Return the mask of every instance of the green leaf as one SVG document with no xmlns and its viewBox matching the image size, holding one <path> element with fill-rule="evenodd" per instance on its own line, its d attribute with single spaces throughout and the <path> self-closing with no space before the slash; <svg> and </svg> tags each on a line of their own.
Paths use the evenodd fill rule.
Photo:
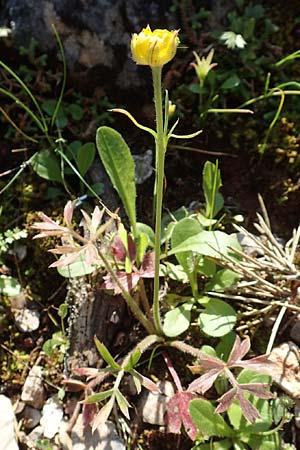
<svg viewBox="0 0 300 450">
<path fill-rule="evenodd" d="M 68 310 L 68 305 L 66 303 L 62 303 L 59 307 L 58 313 L 61 318 L 63 319 L 67 316 Z"/>
<path fill-rule="evenodd" d="M 8 296 L 17 296 L 21 291 L 21 286 L 18 281 L 18 280 L 13 277 L 4 275 L 0 275 L 0 294 Z"/>
<path fill-rule="evenodd" d="M 140 222 L 137 222 L 136 227 L 137 225 L 137 229 L 138 235 L 140 234 L 144 234 L 147 236 L 148 240 L 148 245 L 153 248 L 154 248 L 154 245 L 155 237 L 153 229 L 148 225 Z"/>
<path fill-rule="evenodd" d="M 191 251 L 204 255 L 213 257 L 221 260 L 222 254 L 234 256 L 228 247 L 230 246 L 236 248 L 240 250 L 241 248 L 237 240 L 235 235 L 229 235 L 221 231 L 209 231 L 203 230 L 197 234 L 186 239 L 174 248 L 171 249 L 168 253 L 169 255 L 176 254 L 176 255 L 182 252 Z"/>
<path fill-rule="evenodd" d="M 199 444 L 195 449 L 195 450 L 231 450 L 232 448 L 233 443 L 231 439 L 227 439 L 223 440 L 220 440 L 216 442 L 212 443 L 204 444 Z"/>
<path fill-rule="evenodd" d="M 61 104 L 57 112 L 56 119 L 57 124 L 59 128 L 65 128 L 68 123 L 68 121 L 64 107 Z M 55 112 L 56 107 L 57 105 L 57 101 L 53 99 L 51 99 L 43 102 L 41 106 L 44 111 L 51 117 L 52 117 Z"/>
<path fill-rule="evenodd" d="M 67 108 L 71 115 L 74 120 L 78 121 L 82 119 L 84 115 L 84 111 L 82 107 L 79 105 L 75 104 L 71 104 L 67 106 L 69 107 Z"/>
<path fill-rule="evenodd" d="M 94 143 L 88 142 L 83 145 L 78 151 L 77 156 L 77 164 L 79 171 L 82 176 L 84 176 L 87 171 L 90 167 L 94 160 L 95 155 L 96 151 Z"/>
<path fill-rule="evenodd" d="M 206 334 L 210 336 L 217 337 L 223 336 L 230 332 L 233 328 L 235 324 L 236 320 L 236 314 L 233 308 L 227 303 L 219 299 L 211 298 L 210 302 L 205 306 L 205 312 L 200 313 L 198 321 L 200 327 L 202 331 Z"/>
<path fill-rule="evenodd" d="M 100 157 L 113 185 L 121 199 L 133 229 L 134 236 L 136 236 L 136 208 L 135 203 L 136 199 L 135 170 L 134 162 L 128 146 L 120 134 L 116 131 L 109 127 L 103 126 L 97 129 L 96 141 L 97 147 Z"/>
<path fill-rule="evenodd" d="M 177 246 L 186 239 L 196 235 L 203 230 L 198 221 L 192 218 L 186 218 L 182 219 L 174 226 L 171 238 L 171 244 L 172 248 Z M 194 257 L 193 251 L 189 251 L 185 252 L 182 252 L 175 254 L 176 258 L 179 263 L 183 268 L 190 282 L 192 290 L 195 296 L 197 289 L 196 271 L 195 270 L 198 265 L 199 257 Z"/>
<path fill-rule="evenodd" d="M 232 429 L 227 425 L 222 416 L 214 412 L 215 408 L 209 401 L 202 399 L 192 399 L 189 404 L 189 410 L 193 421 L 197 427 L 200 432 L 205 434 L 210 437 L 214 436 L 223 437 L 232 437 L 234 433 Z"/>
<path fill-rule="evenodd" d="M 170 337 L 174 337 L 179 335 L 188 329 L 190 324 L 191 314 L 192 305 L 189 303 L 185 303 L 167 312 L 164 319 L 163 330 L 166 336 Z"/>
<path fill-rule="evenodd" d="M 97 349 L 101 356 L 105 361 L 112 369 L 121 370 L 122 370 L 122 368 L 114 359 L 107 348 L 103 343 L 99 341 L 97 337 L 95 335 L 94 339 L 96 346 Z"/>
<path fill-rule="evenodd" d="M 57 270 L 60 275 L 66 278 L 70 278 L 81 277 L 85 275 L 89 274 L 97 270 L 97 266 L 92 266 L 87 264 L 85 260 L 85 256 L 84 255 L 80 255 L 80 256 L 77 260 L 70 264 L 65 266 L 58 267 Z"/>
<path fill-rule="evenodd" d="M 130 371 L 135 367 L 139 360 L 142 354 L 140 350 L 136 350 L 133 354 L 130 355 L 130 357 L 129 361 L 124 368 L 125 371 Z"/>
<path fill-rule="evenodd" d="M 51 181 L 55 181 L 62 182 L 61 167 L 58 159 L 56 155 L 50 150 L 43 150 L 39 152 L 32 158 L 31 163 L 33 169 L 40 177 Z"/>
<path fill-rule="evenodd" d="M 94 394 L 86 398 L 83 402 L 85 404 L 91 404 L 99 402 L 104 400 L 109 397 L 114 393 L 114 389 L 110 389 L 108 390 Z"/>
<path fill-rule="evenodd" d="M 224 204 L 224 200 L 222 195 L 218 192 L 222 184 L 220 172 L 218 165 L 211 162 L 207 161 L 204 166 L 203 173 L 203 189 L 205 197 L 206 203 L 206 218 L 213 219 L 216 215 L 222 208 Z"/>
<path fill-rule="evenodd" d="M 224 81 L 224 82 L 220 87 L 220 89 L 228 90 L 233 89 L 239 86 L 241 82 L 241 79 L 235 74 L 232 75 Z"/>
<path fill-rule="evenodd" d="M 117 389 L 115 392 L 117 402 L 120 409 L 124 416 L 129 420 L 130 420 L 130 417 L 128 409 L 130 406 L 128 402 L 121 392 Z"/>
<path fill-rule="evenodd" d="M 222 269 L 217 272 L 214 276 L 205 286 L 205 291 L 224 291 L 224 289 L 232 286 L 237 282 L 240 277 L 234 272 L 228 269 Z"/>
</svg>

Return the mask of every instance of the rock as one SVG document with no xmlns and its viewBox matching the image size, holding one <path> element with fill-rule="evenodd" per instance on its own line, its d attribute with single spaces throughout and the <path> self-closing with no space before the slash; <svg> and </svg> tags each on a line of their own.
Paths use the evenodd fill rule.
<svg viewBox="0 0 300 450">
<path fill-rule="evenodd" d="M 18 329 L 22 332 L 31 332 L 36 330 L 39 328 L 40 320 L 40 315 L 38 311 L 26 308 L 23 309 L 14 311 L 14 315 L 15 323 Z"/>
<path fill-rule="evenodd" d="M 59 435 L 59 442 L 62 450 L 125 450 L 125 445 L 118 435 L 114 424 L 110 420 L 103 424 L 92 434 L 91 426 L 83 427 L 82 420 L 82 415 L 80 414 L 75 425 L 69 435 L 66 431 L 67 427 L 66 421 L 62 424 Z"/>
<path fill-rule="evenodd" d="M 289 343 L 284 343 L 277 347 L 273 349 L 269 356 L 270 360 L 271 360 L 277 363 L 278 369 L 274 370 L 272 374 L 272 378 L 281 389 L 294 399 L 300 399 L 300 367 L 299 363 L 300 359 L 300 351 L 296 344 L 292 342 L 287 342 Z"/>
<path fill-rule="evenodd" d="M 19 448 L 16 440 L 14 428 L 15 417 L 13 407 L 11 402 L 9 398 L 3 395 L 0 395 L 0 438 L 1 436 L 0 445 L 0 450 L 18 450 Z"/>
<path fill-rule="evenodd" d="M 31 429 L 32 429 L 38 425 L 40 421 L 41 417 L 41 413 L 39 410 L 27 405 L 22 412 L 21 417 L 23 420 L 23 424 L 24 428 Z"/>
<path fill-rule="evenodd" d="M 297 322 L 293 325 L 290 331 L 290 337 L 295 343 L 299 344 L 300 342 L 300 318 L 298 315 L 297 320 Z"/>
<path fill-rule="evenodd" d="M 4 7 L 0 12 L 0 25 L 10 25 L 12 31 L 11 36 L 16 46 L 25 46 L 29 44 L 31 38 L 35 38 L 43 52 L 58 50 L 58 46 L 51 26 L 54 24 L 64 46 L 65 56 L 70 70 L 75 77 L 80 72 L 87 82 L 92 84 L 91 88 L 94 89 L 96 83 L 103 88 L 112 86 L 122 88 L 126 83 L 130 88 L 140 86 L 144 81 L 141 77 L 137 77 L 138 69 L 129 56 L 130 39 L 133 32 L 138 32 L 149 23 L 154 28 L 178 28 L 175 23 L 175 18 L 168 12 L 173 0 L 151 0 L 144 2 L 137 0 L 86 0 L 82 1 L 74 0 L 7 0 Z"/>
<path fill-rule="evenodd" d="M 168 381 L 158 381 L 158 386 L 161 391 L 161 394 L 153 393 L 149 391 L 145 391 L 142 396 L 140 401 L 139 408 L 141 412 L 143 422 L 144 422 L 156 425 L 165 425 L 164 418 L 166 411 L 167 407 L 167 403 L 174 393 L 174 388 L 172 383 Z"/>
<path fill-rule="evenodd" d="M 62 421 L 63 417 L 63 410 L 61 402 L 57 398 L 49 398 L 46 402 L 43 407 L 42 413 L 42 417 L 40 423 L 43 428 L 43 434 L 45 438 L 51 439 L 58 433 L 60 425 Z"/>
<path fill-rule="evenodd" d="M 242 232 L 236 232 L 236 237 L 243 250 L 247 255 L 254 256 L 263 256 L 264 254 L 262 248 L 248 235 Z M 254 236 L 259 240 L 261 240 L 262 239 L 258 236 Z"/>
<path fill-rule="evenodd" d="M 21 396 L 21 400 L 33 407 L 39 409 L 43 406 L 44 400 L 44 390 L 42 378 L 42 366 L 34 366 L 30 371 L 25 381 L 22 391 Z"/>
<path fill-rule="evenodd" d="M 36 450 L 37 446 L 36 448 L 37 441 L 42 440 L 43 438 L 43 427 L 40 425 L 39 425 L 30 432 L 24 439 L 24 444 L 30 449 Z"/>
</svg>

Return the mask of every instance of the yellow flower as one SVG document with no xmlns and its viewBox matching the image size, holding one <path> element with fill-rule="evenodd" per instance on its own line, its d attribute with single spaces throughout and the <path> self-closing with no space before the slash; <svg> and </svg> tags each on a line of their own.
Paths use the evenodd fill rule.
<svg viewBox="0 0 300 450">
<path fill-rule="evenodd" d="M 169 31 L 165 29 L 157 29 L 152 32 L 149 25 L 138 34 L 134 33 L 131 42 L 131 50 L 134 61 L 138 64 L 143 65 L 148 65 L 152 67 L 160 67 L 169 62 L 175 55 L 179 41 L 178 34 L 178 30 Z"/>
<path fill-rule="evenodd" d="M 209 53 L 205 59 L 205 57 L 201 57 L 200 59 L 199 55 L 195 52 L 192 53 L 194 54 L 196 61 L 196 63 L 192 63 L 190 64 L 194 67 L 200 83 L 200 86 L 203 87 L 206 78 L 210 70 L 217 66 L 217 63 L 212 63 L 213 56 L 214 54 L 214 50 L 212 49 Z"/>
</svg>

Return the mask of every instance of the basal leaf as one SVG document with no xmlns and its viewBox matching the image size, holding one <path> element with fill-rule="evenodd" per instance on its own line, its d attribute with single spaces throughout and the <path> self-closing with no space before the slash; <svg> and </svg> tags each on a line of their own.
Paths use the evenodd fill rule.
<svg viewBox="0 0 300 450">
<path fill-rule="evenodd" d="M 90 167 L 94 160 L 96 151 L 94 143 L 90 142 L 88 142 L 81 146 L 76 156 L 77 160 L 77 164 L 79 171 L 82 176 L 85 175 L 85 174 Z"/>
<path fill-rule="evenodd" d="M 34 171 L 42 178 L 52 181 L 62 182 L 61 167 L 58 159 L 56 155 L 50 150 L 42 150 L 37 153 L 31 161 L 31 164 Z"/>
<path fill-rule="evenodd" d="M 190 322 L 192 305 L 188 303 L 185 303 L 171 310 L 166 313 L 163 326 L 163 330 L 167 337 L 174 337 L 179 335 L 188 329 Z"/>
<path fill-rule="evenodd" d="M 169 255 L 175 254 L 177 255 L 183 252 L 192 251 L 198 253 L 202 255 L 210 256 L 218 259 L 222 259 L 222 254 L 228 254 L 234 257 L 234 256 L 230 250 L 229 247 L 240 249 L 240 246 L 235 236 L 233 235 L 229 235 L 221 231 L 209 231 L 203 230 L 197 234 L 186 239 L 168 252 Z"/>
<path fill-rule="evenodd" d="M 118 132 L 111 128 L 106 126 L 101 126 L 97 131 L 96 141 L 97 147 L 100 157 L 113 185 L 121 199 L 133 229 L 134 236 L 136 233 L 136 208 L 135 204 L 136 200 L 135 171 L 134 162 L 131 154 L 129 148 L 123 138 Z"/>
<path fill-rule="evenodd" d="M 236 314 L 234 309 L 227 303 L 218 299 L 212 298 L 205 306 L 205 311 L 199 314 L 199 326 L 203 332 L 210 336 L 217 337 L 223 336 L 230 332 L 233 328 L 235 324 L 236 320 Z"/>
<path fill-rule="evenodd" d="M 209 401 L 202 399 L 195 399 L 190 401 L 189 405 L 189 409 L 191 416 L 199 431 L 210 437 L 216 436 L 221 437 L 230 437 L 234 435 L 233 430 L 227 425 L 222 416 L 214 412 L 215 408 Z"/>
</svg>

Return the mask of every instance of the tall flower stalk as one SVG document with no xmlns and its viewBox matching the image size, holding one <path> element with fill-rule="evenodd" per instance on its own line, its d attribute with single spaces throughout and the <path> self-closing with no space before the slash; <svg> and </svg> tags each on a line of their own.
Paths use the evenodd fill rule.
<svg viewBox="0 0 300 450">
<path fill-rule="evenodd" d="M 162 83 L 161 82 L 163 65 L 170 61 L 175 55 L 179 41 L 177 30 L 170 31 L 159 29 L 152 31 L 149 26 L 143 29 L 139 34 L 133 34 L 131 44 L 131 48 L 133 59 L 137 64 L 150 66 L 152 70 L 154 97 L 156 120 L 156 132 L 140 125 L 127 112 L 119 110 L 127 115 L 138 127 L 151 133 L 155 139 L 155 174 L 154 197 L 155 229 L 155 238 L 154 247 L 155 253 L 153 307 L 153 320 L 157 335 L 164 335 L 161 321 L 159 303 L 159 287 L 161 244 L 161 232 L 164 170 L 165 158 L 169 137 L 184 138 L 188 138 L 196 136 L 199 132 L 190 135 L 180 136 L 173 134 L 177 121 L 168 132 L 168 118 L 167 109 L 169 104 L 168 99 L 168 94 L 166 91 L 165 106 L 165 116 L 163 112 Z"/>
</svg>

